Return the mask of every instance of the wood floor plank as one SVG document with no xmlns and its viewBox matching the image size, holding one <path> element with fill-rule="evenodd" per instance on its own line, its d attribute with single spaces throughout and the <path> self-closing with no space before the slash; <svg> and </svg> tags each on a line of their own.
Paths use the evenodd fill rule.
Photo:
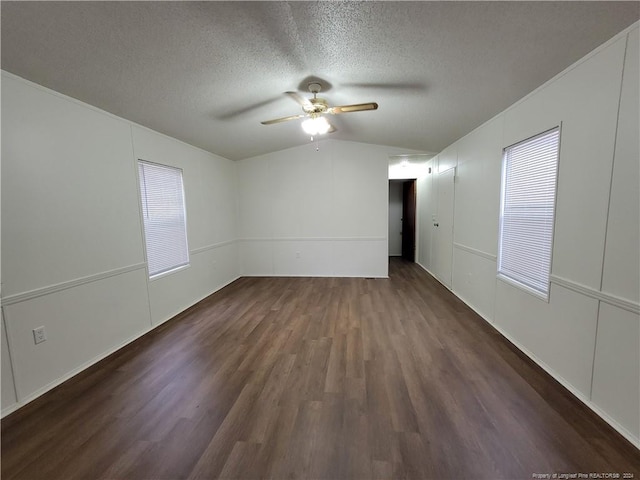
<svg viewBox="0 0 640 480">
<path fill-rule="evenodd" d="M 262 386 L 255 383 L 247 383 L 240 393 L 235 403 L 216 432 L 211 441 L 200 457 L 189 477 L 193 479 L 206 479 L 218 476 L 224 467 L 233 448 L 237 442 L 243 440 L 248 434 L 247 417 L 247 413 L 253 411 Z"/>
<path fill-rule="evenodd" d="M 289 443 L 298 418 L 299 411 L 298 406 L 284 405 L 280 405 L 270 412 L 270 421 L 264 436 L 265 440 L 262 443 L 256 459 L 256 471 L 260 471 L 260 478 L 282 478 L 277 476 L 278 471 L 284 464 L 289 452 Z"/>
<path fill-rule="evenodd" d="M 257 400 L 257 404 L 256 413 L 251 417 L 249 422 L 251 426 L 250 431 L 247 437 L 249 441 L 258 444 L 266 442 L 266 435 L 273 413 L 278 407 L 286 382 L 295 362 L 296 356 L 289 354 L 281 354 L 265 382 L 265 384 Z"/>
<path fill-rule="evenodd" d="M 346 479 L 531 479 L 534 473 L 628 473 L 640 479 L 640 452 L 417 265 L 391 258 L 388 279 L 344 278 L 242 278 L 2 420 L 2 478 L 31 480 L 84 479 Z"/>
<path fill-rule="evenodd" d="M 328 360 L 324 391 L 331 393 L 340 393 L 344 392 L 344 387 L 346 378 L 346 339 L 344 334 L 335 335 L 332 342 Z"/>
<path fill-rule="evenodd" d="M 344 405 L 344 410 L 342 430 L 340 437 L 340 448 L 349 452 L 349 455 L 341 455 L 339 463 L 339 473 L 336 478 L 357 479 L 363 479 L 374 478 L 373 464 L 371 456 L 371 450 L 369 446 L 369 419 L 357 399 L 346 398 Z M 353 448 L 352 445 L 357 445 L 357 448 Z"/>
<path fill-rule="evenodd" d="M 258 478 L 259 472 L 256 471 L 256 455 L 259 451 L 261 445 L 257 443 L 238 441 L 235 444 L 220 474 L 220 479 L 253 478 Z"/>
<path fill-rule="evenodd" d="M 316 400 L 308 401 L 304 400 L 300 406 L 293 429 L 288 440 L 285 455 L 281 462 L 275 466 L 273 473 L 273 478 L 299 478 L 301 479 L 310 478 L 311 465 L 314 452 L 317 446 L 318 441 L 318 437 L 321 433 L 321 416 L 322 402 Z"/>
</svg>

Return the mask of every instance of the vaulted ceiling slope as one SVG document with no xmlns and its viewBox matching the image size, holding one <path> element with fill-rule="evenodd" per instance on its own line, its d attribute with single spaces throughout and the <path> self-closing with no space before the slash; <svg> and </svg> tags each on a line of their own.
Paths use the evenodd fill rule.
<svg viewBox="0 0 640 480">
<path fill-rule="evenodd" d="M 332 138 L 437 152 L 518 100 L 639 18 L 639 2 L 629 2 L 277 2 L 1 2 L 1 69 L 230 159 L 241 159 L 302 144 L 310 140 L 300 129 L 300 120 L 268 126 L 259 124 L 263 120 L 301 113 L 301 108 L 284 91 L 306 92 L 307 78 L 319 78 L 325 87 L 322 96 L 332 105 L 378 101 L 378 111 L 349 113 L 331 118 L 337 129 Z"/>
</svg>

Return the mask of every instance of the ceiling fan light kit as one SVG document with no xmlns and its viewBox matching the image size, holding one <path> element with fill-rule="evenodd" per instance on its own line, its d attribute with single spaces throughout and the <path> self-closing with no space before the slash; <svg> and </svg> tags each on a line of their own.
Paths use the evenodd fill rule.
<svg viewBox="0 0 640 480">
<path fill-rule="evenodd" d="M 308 134 L 312 136 L 318 135 L 325 134 L 330 130 L 331 126 L 326 117 L 322 116 L 316 116 L 303 121 L 301 125 L 303 130 Z"/>
<path fill-rule="evenodd" d="M 335 132 L 336 129 L 327 119 L 324 115 L 329 114 L 333 115 L 360 111 L 375 110 L 378 108 L 378 104 L 373 102 L 358 104 L 330 107 L 325 99 L 317 97 L 322 88 L 320 83 L 314 82 L 308 84 L 308 91 L 313 94 L 313 98 L 307 99 L 294 92 L 284 92 L 301 105 L 304 114 L 293 115 L 261 122 L 264 125 L 271 125 L 305 117 L 311 117 L 301 123 L 304 132 L 312 136 Z"/>
</svg>

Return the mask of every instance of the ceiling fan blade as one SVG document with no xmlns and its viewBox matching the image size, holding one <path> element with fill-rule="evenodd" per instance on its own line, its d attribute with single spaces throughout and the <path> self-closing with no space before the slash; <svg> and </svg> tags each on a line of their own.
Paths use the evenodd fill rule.
<svg viewBox="0 0 640 480">
<path fill-rule="evenodd" d="M 261 124 L 266 125 L 270 125 L 274 124 L 288 121 L 297 119 L 302 118 L 306 116 L 305 114 L 297 114 L 299 115 L 294 115 L 280 118 L 266 121 L 262 121 Z"/>
<path fill-rule="evenodd" d="M 336 114 L 354 112 L 360 111 L 375 110 L 378 108 L 378 104 L 374 102 L 358 104 L 332 107 L 327 111 L 332 114 Z"/>
<path fill-rule="evenodd" d="M 296 92 L 290 91 L 284 92 L 291 97 L 296 102 L 303 107 L 310 107 L 312 108 L 313 106 L 309 100 L 303 97 Z"/>
<path fill-rule="evenodd" d="M 405 82 L 383 83 L 372 83 L 369 82 L 365 83 L 344 83 L 340 85 L 345 87 L 366 88 L 377 89 L 394 90 L 412 90 L 417 91 L 426 90 L 427 86 L 421 82 Z"/>
</svg>

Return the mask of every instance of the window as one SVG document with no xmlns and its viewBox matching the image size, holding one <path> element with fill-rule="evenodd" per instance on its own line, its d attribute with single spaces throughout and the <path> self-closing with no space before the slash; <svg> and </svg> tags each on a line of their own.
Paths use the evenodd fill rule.
<svg viewBox="0 0 640 480">
<path fill-rule="evenodd" d="M 189 264 L 189 260 L 186 229 L 186 220 L 182 174 L 181 169 L 138 160 L 139 177 L 148 269 L 151 278 Z"/>
<path fill-rule="evenodd" d="M 552 249 L 559 148 L 560 127 L 550 130 L 504 149 L 503 165 L 498 264 L 498 275 L 502 278 L 513 282 L 541 298 L 548 299 Z"/>
</svg>

